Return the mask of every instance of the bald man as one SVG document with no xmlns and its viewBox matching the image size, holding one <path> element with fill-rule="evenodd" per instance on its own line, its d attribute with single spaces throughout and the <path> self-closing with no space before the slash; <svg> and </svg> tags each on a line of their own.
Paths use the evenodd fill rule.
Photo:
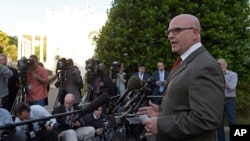
<svg viewBox="0 0 250 141">
<path fill-rule="evenodd" d="M 225 98 L 224 107 L 224 111 L 227 117 L 227 120 L 229 125 L 236 124 L 236 88 L 238 80 L 238 76 L 236 72 L 231 71 L 227 69 L 228 65 L 226 60 L 224 58 L 220 58 L 217 60 L 220 65 L 222 70 L 224 74 L 225 80 Z M 218 131 L 218 141 L 225 141 L 225 137 L 224 126 L 223 121 L 221 127 Z"/>
<path fill-rule="evenodd" d="M 56 119 L 59 124 L 60 122 L 59 130 L 61 131 L 60 136 L 63 141 L 79 141 L 77 140 L 84 141 L 92 141 L 94 140 L 95 132 L 95 128 L 91 126 L 85 126 L 85 123 L 83 119 L 82 115 L 78 114 L 70 114 L 66 116 L 63 116 L 59 117 Z M 64 97 L 64 104 L 60 106 L 53 110 L 52 114 L 56 114 L 63 113 L 72 112 L 76 110 L 79 110 L 79 107 L 75 105 L 74 104 L 75 98 L 73 94 L 69 93 Z"/>
<path fill-rule="evenodd" d="M 172 52 L 178 54 L 181 59 L 181 63 L 170 73 L 166 83 L 166 90 L 160 106 L 158 106 L 150 102 L 148 107 L 143 107 L 139 109 L 138 114 L 147 114 L 150 118 L 143 122 L 146 131 L 146 135 L 156 135 L 156 141 L 171 141 L 175 140 L 184 141 L 216 141 L 216 131 L 221 124 L 223 115 L 224 91 L 224 77 L 219 65 L 216 60 L 212 57 L 202 44 L 200 34 L 201 30 L 199 20 L 195 16 L 188 14 L 181 14 L 172 19 L 166 32 L 172 48 Z"/>
</svg>

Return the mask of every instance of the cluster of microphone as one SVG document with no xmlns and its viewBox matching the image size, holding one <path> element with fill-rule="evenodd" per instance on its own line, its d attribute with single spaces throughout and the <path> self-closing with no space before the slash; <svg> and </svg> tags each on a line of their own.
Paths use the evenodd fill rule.
<svg viewBox="0 0 250 141">
<path fill-rule="evenodd" d="M 138 76 L 131 76 L 127 84 L 127 88 L 124 92 L 119 98 L 116 103 L 116 107 L 113 110 L 112 115 L 115 115 L 116 118 L 125 117 L 123 116 L 130 115 L 135 115 L 139 107 L 144 106 L 144 104 L 148 103 L 147 95 L 150 95 L 152 92 L 151 85 L 149 85 L 153 82 L 153 78 L 151 77 L 146 81 L 148 82 L 142 82 Z"/>
</svg>

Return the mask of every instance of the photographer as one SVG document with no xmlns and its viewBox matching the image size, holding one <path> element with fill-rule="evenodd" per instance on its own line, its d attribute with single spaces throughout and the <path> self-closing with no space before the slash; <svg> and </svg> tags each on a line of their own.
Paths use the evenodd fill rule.
<svg viewBox="0 0 250 141">
<path fill-rule="evenodd" d="M 74 95 L 75 99 L 74 104 L 76 105 L 80 103 L 81 99 L 81 89 L 83 86 L 82 77 L 80 73 L 80 70 L 75 67 L 74 68 L 74 63 L 72 59 L 68 59 L 67 61 L 68 69 L 65 74 L 65 83 L 64 81 L 66 93 L 72 93 Z"/>
<path fill-rule="evenodd" d="M 39 65 L 38 59 L 36 55 L 31 55 L 30 58 L 29 57 L 31 63 L 28 65 L 30 65 L 28 70 L 27 73 L 27 80 L 28 94 L 26 95 L 27 103 L 31 105 L 33 105 L 37 104 L 43 106 L 45 105 L 45 101 L 46 97 L 48 97 L 47 85 L 49 85 L 48 73 L 47 70 Z"/>
<path fill-rule="evenodd" d="M 42 122 L 36 122 L 23 125 L 19 126 L 16 126 L 16 132 L 20 134 L 16 135 L 16 133 L 13 140 L 17 141 L 45 141 L 43 140 L 52 141 L 58 141 L 58 132 L 52 127 L 55 127 L 56 123 L 56 119 L 50 119 L 50 120 Z M 29 106 L 28 104 L 24 103 L 20 103 L 16 105 L 14 111 L 16 116 L 15 120 L 15 124 L 16 123 L 29 120 L 32 119 L 37 119 L 39 118 L 51 116 L 51 114 L 43 107 L 39 105 L 35 105 Z"/>
<path fill-rule="evenodd" d="M 90 92 L 90 96 L 89 100 L 90 102 L 94 100 L 103 93 L 106 92 L 111 95 L 112 94 L 112 90 L 113 86 L 112 82 L 107 74 L 104 73 L 104 65 L 103 63 L 99 63 L 98 65 L 97 63 L 97 69 L 96 74 L 93 75 L 93 79 L 91 81 L 91 85 L 93 86 L 93 90 Z"/>
<path fill-rule="evenodd" d="M 7 83 L 7 79 L 11 77 L 13 74 L 11 70 L 7 67 L 0 64 L 0 104 L 3 104 L 1 103 L 2 97 L 3 97 L 9 94 Z"/>
<path fill-rule="evenodd" d="M 126 73 L 127 72 L 124 72 L 125 69 L 123 64 L 120 64 L 116 62 L 115 62 L 111 65 L 110 72 L 109 76 L 112 81 L 116 86 L 116 87 L 118 90 L 117 94 L 121 94 L 125 91 L 126 87 L 126 85 L 128 77 Z M 113 91 L 114 93 L 114 90 Z"/>
<path fill-rule="evenodd" d="M 57 122 L 60 123 L 58 130 L 61 131 L 59 135 L 64 141 L 77 141 L 77 139 L 83 141 L 93 141 L 95 130 L 93 127 L 89 126 L 85 126 L 85 122 L 81 116 L 80 113 L 78 114 L 73 114 L 56 118 Z M 79 107 L 74 105 L 73 106 L 75 98 L 73 94 L 68 93 L 65 97 L 64 99 L 64 103 L 65 104 L 61 105 L 52 111 L 52 114 L 58 114 L 63 113 L 72 112 L 76 110 L 79 110 Z"/>
</svg>

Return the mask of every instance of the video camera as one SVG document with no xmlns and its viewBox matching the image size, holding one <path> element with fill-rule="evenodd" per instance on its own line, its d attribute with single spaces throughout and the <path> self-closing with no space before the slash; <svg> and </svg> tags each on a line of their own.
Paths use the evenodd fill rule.
<svg viewBox="0 0 250 141">
<path fill-rule="evenodd" d="M 32 69 L 32 68 L 34 65 L 34 60 L 32 59 L 27 59 L 26 57 L 22 57 L 19 61 L 18 59 L 17 67 L 19 68 L 19 77 L 18 75 L 19 82 L 21 85 L 22 86 L 26 86 L 27 78 L 27 71 L 31 69 Z"/>
<path fill-rule="evenodd" d="M 62 58 L 57 61 L 57 65 L 56 70 L 68 70 L 69 68 L 69 64 L 70 66 L 69 60 L 66 59 L 66 58 Z"/>
<path fill-rule="evenodd" d="M 87 72 L 87 83 L 91 83 L 91 82 L 96 74 L 97 74 L 97 70 L 99 66 L 99 64 L 102 62 L 98 59 L 91 58 L 87 60 L 86 59 L 85 66 L 86 66 L 85 69 Z"/>
<path fill-rule="evenodd" d="M 22 57 L 19 61 L 18 59 L 18 64 L 17 64 L 19 69 L 22 70 L 27 70 L 34 66 L 34 60 L 32 59 L 27 59 L 26 57 Z"/>
<path fill-rule="evenodd" d="M 116 78 L 116 76 L 120 69 L 121 65 L 121 64 L 115 61 L 111 64 L 111 65 L 110 69 L 112 74 L 111 73 L 111 78 L 114 79 Z"/>
</svg>

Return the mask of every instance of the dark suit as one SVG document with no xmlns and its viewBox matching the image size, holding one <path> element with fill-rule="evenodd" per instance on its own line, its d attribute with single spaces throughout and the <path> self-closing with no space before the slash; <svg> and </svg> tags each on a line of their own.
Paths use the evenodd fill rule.
<svg viewBox="0 0 250 141">
<path fill-rule="evenodd" d="M 158 81 L 160 81 L 160 75 L 159 70 L 156 70 L 156 71 L 152 73 L 152 75 L 154 82 L 152 84 L 153 91 L 152 94 L 154 96 L 158 96 L 162 95 L 164 91 L 166 89 L 164 88 L 163 92 L 160 92 L 160 86 L 159 86 L 155 83 Z M 151 98 L 152 102 L 158 105 L 162 104 L 161 103 L 161 99 L 163 98 Z M 164 70 L 164 80 L 166 81 L 168 77 L 169 73 L 167 70 Z"/>
<path fill-rule="evenodd" d="M 67 116 L 60 116 L 56 118 L 56 119 L 59 124 L 58 130 L 61 131 L 69 129 L 73 129 L 68 124 L 66 124 L 66 120 Z M 60 106 L 56 108 L 52 111 L 52 115 L 64 113 L 66 113 L 66 109 L 64 105 L 60 105 Z M 84 122 L 82 116 L 81 117 L 80 113 L 76 113 L 75 115 L 74 113 L 74 118 L 76 118 L 78 122 L 79 121 L 82 124 L 80 125 L 84 125 Z M 73 107 L 74 111 L 79 110 L 79 107 L 74 105 Z M 75 129 L 77 128 L 73 128 L 74 129 Z"/>
<path fill-rule="evenodd" d="M 223 113 L 224 91 L 224 78 L 220 67 L 215 59 L 208 53 L 204 47 L 200 47 L 186 58 L 170 75 L 167 81 L 167 85 L 162 102 L 160 109 L 160 115 L 157 122 L 158 133 L 157 135 L 157 141 L 171 141 L 175 140 L 182 141 L 182 140 L 189 141 L 216 141 L 216 130 L 221 124 Z"/>
<path fill-rule="evenodd" d="M 145 72 L 143 75 L 142 81 L 144 82 L 148 82 L 147 81 L 150 76 L 149 74 Z M 139 72 L 135 72 L 134 74 L 133 72 L 133 76 L 138 76 L 139 78 Z"/>
<path fill-rule="evenodd" d="M 75 68 L 74 68 L 70 70 L 69 69 L 66 73 L 66 76 L 65 89 L 67 93 L 71 93 L 73 94 L 75 98 L 75 103 L 73 104 L 78 104 L 81 100 L 81 89 L 83 86 L 82 77 L 80 73 L 80 70 L 79 70 Z"/>
</svg>

